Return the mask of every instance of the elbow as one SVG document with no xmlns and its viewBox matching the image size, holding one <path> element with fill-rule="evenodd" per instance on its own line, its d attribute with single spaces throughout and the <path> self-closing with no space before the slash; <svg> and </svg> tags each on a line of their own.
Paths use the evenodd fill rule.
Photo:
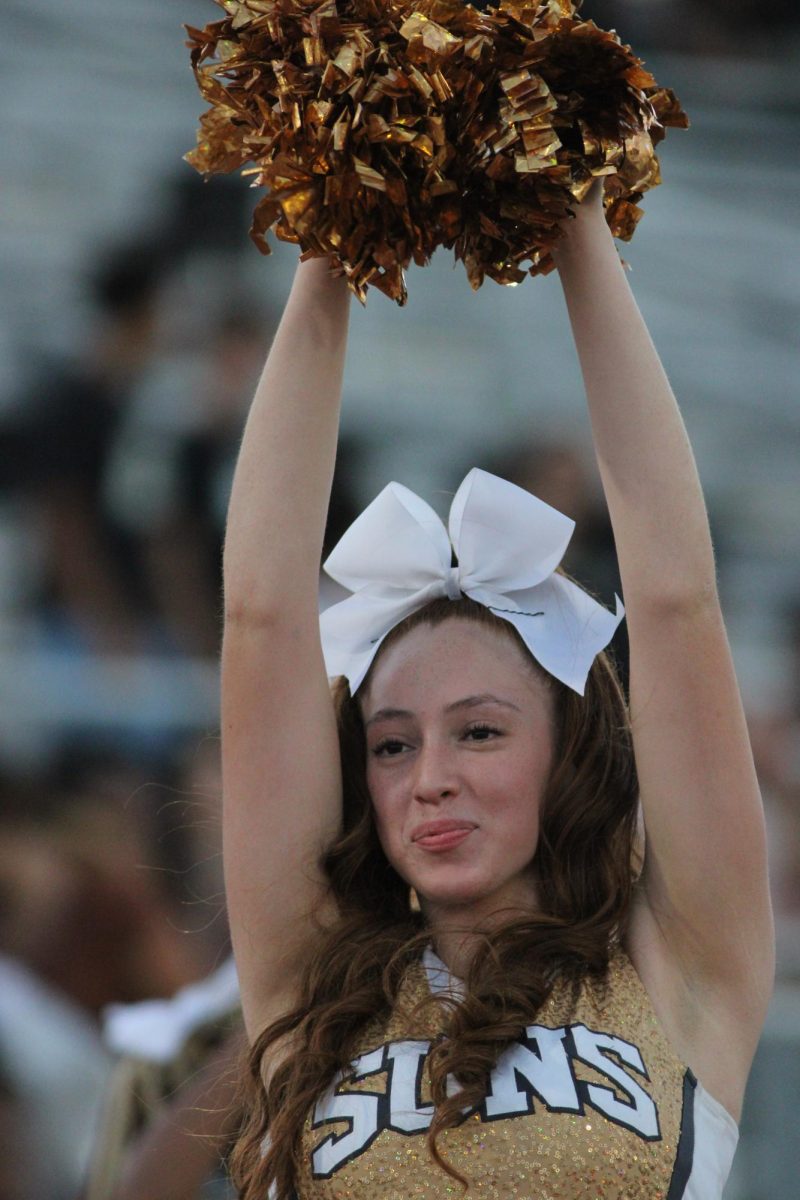
<svg viewBox="0 0 800 1200">
<path fill-rule="evenodd" d="M 243 631 L 267 631 L 278 627 L 280 623 L 280 611 L 277 606 L 260 602 L 253 602 L 240 597 L 225 601 L 223 618 L 225 632 Z"/>
<path fill-rule="evenodd" d="M 233 570 L 228 563 L 223 563 L 223 579 L 222 600 L 224 629 L 228 631 L 239 630 L 267 630 L 285 624 L 290 613 L 297 610 L 297 603 L 292 603 L 289 597 L 289 590 L 285 581 L 264 570 L 260 563 L 254 569 L 239 558 Z"/>
<path fill-rule="evenodd" d="M 249 596 L 241 593 L 234 597 L 226 597 L 223 615 L 225 638 L 256 635 L 263 637 L 295 640 L 311 631 L 318 635 L 319 623 L 319 609 L 316 595 L 304 601 L 297 597 L 290 597 L 284 594 L 274 599 L 259 593 Z"/>
<path fill-rule="evenodd" d="M 635 609 L 641 613 L 648 613 L 654 618 L 682 623 L 719 617 L 721 610 L 716 580 L 713 574 L 698 578 L 691 578 L 678 574 L 651 580 L 647 585 L 634 588 L 625 587 L 625 603 L 629 613 Z"/>
</svg>

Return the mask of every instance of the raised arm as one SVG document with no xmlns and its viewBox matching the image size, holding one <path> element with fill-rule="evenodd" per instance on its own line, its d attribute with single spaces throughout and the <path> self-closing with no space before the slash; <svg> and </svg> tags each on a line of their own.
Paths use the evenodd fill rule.
<svg viewBox="0 0 800 1200">
<path fill-rule="evenodd" d="M 630 702 L 635 749 L 647 835 L 646 863 L 630 932 L 632 952 L 652 994 L 662 995 L 673 1033 L 683 1048 L 729 1045 L 730 1071 L 718 1073 L 699 1048 L 693 1069 L 716 1081 L 717 1096 L 736 1110 L 772 986 L 773 946 L 762 808 L 741 703 L 717 596 L 713 551 L 705 506 L 689 441 L 673 393 L 630 290 L 595 191 L 570 224 L 556 258 L 583 373 L 597 458 L 616 540 L 631 646 Z"/>
<path fill-rule="evenodd" d="M 251 1037 L 294 1001 L 296 982 L 313 929 L 311 914 L 323 894 L 317 864 L 319 852 L 338 829 L 341 807 L 338 745 L 334 717 L 320 646 L 318 623 L 318 572 L 335 456 L 350 299 L 343 279 L 332 277 L 325 259 L 300 264 L 249 414 L 232 487 L 224 553 L 225 626 L 222 659 L 223 835 L 227 899 L 246 1024 Z"/>
</svg>

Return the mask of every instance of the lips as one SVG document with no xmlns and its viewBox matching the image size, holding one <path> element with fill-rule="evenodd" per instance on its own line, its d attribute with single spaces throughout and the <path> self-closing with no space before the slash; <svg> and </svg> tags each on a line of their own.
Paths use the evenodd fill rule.
<svg viewBox="0 0 800 1200">
<path fill-rule="evenodd" d="M 428 851 L 443 852 L 454 848 L 462 843 L 477 826 L 473 823 L 468 821 L 443 819 L 425 823 L 413 829 L 411 840 L 418 847 Z"/>
</svg>

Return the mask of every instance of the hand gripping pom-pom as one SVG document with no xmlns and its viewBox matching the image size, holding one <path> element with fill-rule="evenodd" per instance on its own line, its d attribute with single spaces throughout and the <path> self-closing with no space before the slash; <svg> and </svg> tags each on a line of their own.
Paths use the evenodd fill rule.
<svg viewBox="0 0 800 1200">
<path fill-rule="evenodd" d="M 362 303 L 371 285 L 403 305 L 407 298 L 403 271 L 412 261 L 424 266 L 439 245 L 455 250 L 474 289 L 487 277 L 506 285 L 553 269 L 551 250 L 561 233 L 561 225 L 597 177 L 604 177 L 607 220 L 616 236 L 629 241 L 641 213 L 637 201 L 661 179 L 655 149 L 667 126 L 687 127 L 688 121 L 673 93 L 660 87 L 619 37 L 579 17 L 571 0 L 508 0 L 486 11 L 455 0 L 217 0 L 227 16 L 201 30 L 187 27 L 193 70 L 209 110 L 201 117 L 196 148 L 185 157 L 204 176 L 243 169 L 265 193 L 255 208 L 251 235 L 262 253 L 270 253 L 267 234 L 298 244 L 305 255 L 328 257 Z"/>
</svg>

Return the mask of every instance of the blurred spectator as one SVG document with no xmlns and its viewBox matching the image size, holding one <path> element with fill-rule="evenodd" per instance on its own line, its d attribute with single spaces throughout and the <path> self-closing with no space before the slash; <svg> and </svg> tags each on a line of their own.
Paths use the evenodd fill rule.
<svg viewBox="0 0 800 1200">
<path fill-rule="evenodd" d="M 222 1163 L 239 1119 L 236 1099 L 245 1048 L 235 967 L 230 957 L 209 977 L 178 992 L 172 999 L 110 1008 L 105 1023 L 106 1044 L 118 1057 L 104 1104 L 104 1118 L 98 1130 L 84 1200 L 193 1200 L 215 1180 L 214 1195 L 229 1195 Z"/>
<path fill-rule="evenodd" d="M 162 218 L 162 240 L 170 246 L 177 257 L 210 254 L 225 262 L 229 272 L 233 270 L 235 256 L 241 253 L 249 258 L 254 250 L 248 232 L 252 211 L 253 194 L 247 179 L 237 175 L 220 175 L 205 179 L 185 163 L 181 163 L 170 177 L 164 180 L 165 203 Z"/>
<path fill-rule="evenodd" d="M 585 0 L 582 14 L 606 28 L 616 28 L 623 40 L 634 44 L 638 49 L 655 48 L 680 53 L 749 56 L 768 53 L 781 46 L 790 30 L 797 29 L 800 18 L 795 0 L 776 0 L 768 5 L 752 0 Z"/>
<path fill-rule="evenodd" d="M 777 942 L 777 966 L 779 977 L 800 980 L 800 603 L 796 603 L 786 614 L 787 649 L 791 664 L 787 674 L 791 682 L 789 694 L 766 710 L 748 712 L 748 719 L 757 770 L 764 798 L 770 849 L 771 889 L 775 913 Z"/>
<path fill-rule="evenodd" d="M 109 650 L 131 649 L 139 643 L 139 589 L 129 544 L 104 507 L 102 490 L 108 454 L 132 387 L 153 353 L 158 299 L 164 268 L 157 246 L 152 244 L 120 245 L 102 264 L 91 281 L 97 316 L 84 348 L 74 360 L 46 363 L 14 411 L 14 424 L 3 431 L 3 440 L 10 453 L 3 482 L 22 491 L 33 508 L 44 545 L 41 603 L 55 630 L 82 645 Z"/>
<path fill-rule="evenodd" d="M 166 871 L 159 869 L 158 852 L 137 808 L 117 804 L 111 796 L 79 792 L 58 794 L 59 813 L 4 816 L 0 866 L 0 951 L 17 960 L 95 1019 L 107 1003 L 171 994 L 179 987 L 203 974 L 207 967 L 200 947 L 181 930 L 182 911 L 165 886 Z"/>
<path fill-rule="evenodd" d="M 24 1167 L 24 1161 L 28 1156 L 19 1154 L 17 1148 L 25 1143 L 25 1123 L 16 1096 L 14 1083 L 7 1064 L 3 1059 L 0 1063 L 0 1196 L 5 1200 L 23 1200 L 31 1194 L 31 1181 Z"/>
<path fill-rule="evenodd" d="M 162 797 L 157 806 L 158 840 L 164 880 L 181 913 L 181 926 L 201 953 L 208 970 L 229 953 L 229 938 L 225 906 L 221 837 L 221 812 L 222 790 L 219 738 L 210 736 L 200 739 L 191 737 L 175 755 L 169 786 L 150 789 Z"/>
<path fill-rule="evenodd" d="M 148 784 L 134 766 L 108 756 L 71 755 L 47 783 L 4 779 L 0 792 L 0 1136 L 15 1139 L 7 1194 L 46 1200 L 73 1200 L 84 1177 L 113 1062 L 101 1038 L 99 1019 L 108 1006 L 171 996 L 200 978 L 229 950 L 221 898 L 215 897 L 217 920 L 213 944 L 185 929 L 184 864 L 192 862 L 191 837 L 175 825 L 192 823 L 192 813 L 174 813 L 164 788 Z M 213 792 L 213 755 L 206 755 L 212 765 L 196 773 Z M 0 1157 L 5 1161 L 8 1142 L 0 1147 Z"/>
<path fill-rule="evenodd" d="M 0 1073 L 5 1085 L 1 1106 L 0 1180 L 9 1179 L 10 1191 L 0 1193 L 4 1200 L 73 1200 L 84 1177 L 112 1061 L 101 1040 L 97 1026 L 81 1008 L 18 961 L 0 953 Z"/>
<path fill-rule="evenodd" d="M 157 622 L 171 648 L 189 654 L 216 655 L 220 630 L 221 551 L 225 512 L 243 421 L 271 339 L 273 319 L 254 304 L 241 303 L 227 307 L 200 347 L 193 345 L 158 356 L 142 375 L 112 440 L 103 491 L 104 506 L 138 550 L 138 558 Z"/>
<path fill-rule="evenodd" d="M 219 647 L 221 602 L 221 555 L 227 503 L 244 421 L 274 329 L 274 317 L 254 303 L 241 301 L 228 306 L 211 328 L 202 348 L 193 345 L 155 361 L 139 383 L 112 446 L 105 486 L 105 504 L 115 520 L 136 543 L 149 594 L 154 599 L 156 617 L 168 647 L 186 654 L 216 656 Z M 329 551 L 358 512 L 353 491 L 360 447 L 351 439 L 340 444 L 323 555 Z M 268 553 L 269 533 L 264 530 L 264 552 Z"/>
</svg>

